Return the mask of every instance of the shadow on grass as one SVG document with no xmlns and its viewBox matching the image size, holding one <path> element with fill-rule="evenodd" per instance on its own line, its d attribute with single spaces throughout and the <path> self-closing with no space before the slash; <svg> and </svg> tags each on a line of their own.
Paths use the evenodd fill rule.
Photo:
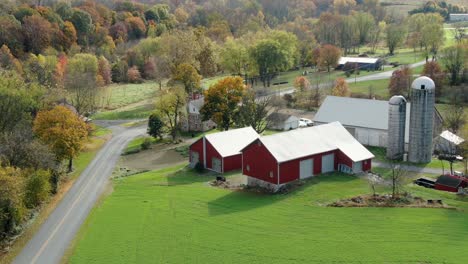
<svg viewBox="0 0 468 264">
<path fill-rule="evenodd" d="M 320 175 L 301 182 L 295 182 L 291 184 L 291 188 L 287 192 L 283 193 L 279 192 L 274 194 L 268 193 L 261 193 L 250 190 L 233 191 L 208 203 L 209 212 L 212 216 L 228 214 L 252 210 L 267 206 L 281 201 L 303 192 L 307 192 L 309 189 L 313 188 L 317 185 L 322 184 L 326 185 L 330 183 L 336 183 L 345 185 L 353 181 L 358 180 L 356 177 L 340 173 Z M 322 191 L 327 191 L 325 186 Z M 314 192 L 318 190 L 310 190 Z"/>
</svg>

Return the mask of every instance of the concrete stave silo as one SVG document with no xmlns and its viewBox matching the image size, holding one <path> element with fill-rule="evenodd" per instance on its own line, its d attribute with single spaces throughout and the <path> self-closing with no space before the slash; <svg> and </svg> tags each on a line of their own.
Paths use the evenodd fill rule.
<svg viewBox="0 0 468 264">
<path fill-rule="evenodd" d="M 405 152 L 405 141 L 406 119 L 406 111 L 407 101 L 402 95 L 393 96 L 389 101 L 388 135 L 387 158 L 394 160 L 402 160 Z"/>
<path fill-rule="evenodd" d="M 435 90 L 436 88 L 434 82 L 429 78 L 424 76 L 418 78 L 413 82 L 411 92 L 411 109 L 410 118 L 408 158 L 409 161 L 415 163 L 429 163 L 432 158 L 434 113 L 435 103 Z"/>
</svg>

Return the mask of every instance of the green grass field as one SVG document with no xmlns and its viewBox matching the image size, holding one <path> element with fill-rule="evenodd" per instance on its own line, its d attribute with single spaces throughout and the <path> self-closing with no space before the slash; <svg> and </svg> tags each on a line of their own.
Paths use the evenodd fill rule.
<svg viewBox="0 0 468 264">
<path fill-rule="evenodd" d="M 372 90 L 372 93 L 384 99 L 389 97 L 388 91 L 388 87 L 390 80 L 388 79 L 384 79 L 382 80 L 365 81 L 361 82 L 353 83 L 349 83 L 349 88 L 352 93 L 369 94 L 369 91 Z"/>
<path fill-rule="evenodd" d="M 119 108 L 151 98 L 155 97 L 157 95 L 157 91 L 159 91 L 159 85 L 155 82 L 147 82 L 140 84 L 116 84 L 109 86 L 107 91 L 103 92 L 103 97 L 110 96 L 109 105 L 107 105 L 107 100 L 103 100 L 105 108 L 110 109 L 115 109 Z"/>
<path fill-rule="evenodd" d="M 370 193 L 367 181 L 355 177 L 339 174 L 315 177 L 293 193 L 280 195 L 268 195 L 233 191 L 211 187 L 206 183 L 212 177 L 196 175 L 192 172 L 179 167 L 150 172 L 114 181 L 114 192 L 95 208 L 81 230 L 70 263 L 385 263 L 464 263 L 468 256 L 468 227 L 468 215 L 466 211 L 439 209 L 379 208 L 331 208 L 324 206 L 341 198 Z M 468 199 L 458 200 L 455 195 L 411 186 L 411 190 L 425 198 L 442 199 L 446 203 L 468 209 Z"/>
<path fill-rule="evenodd" d="M 139 105 L 134 107 L 122 109 L 113 110 L 111 111 L 99 112 L 93 115 L 92 118 L 98 120 L 116 120 L 131 119 L 135 119 L 148 118 L 154 110 L 154 104 L 142 104 L 144 105 Z"/>
</svg>

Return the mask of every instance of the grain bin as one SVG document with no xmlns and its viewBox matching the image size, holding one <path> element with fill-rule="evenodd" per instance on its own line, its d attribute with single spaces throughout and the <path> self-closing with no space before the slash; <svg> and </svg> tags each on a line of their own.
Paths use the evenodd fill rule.
<svg viewBox="0 0 468 264">
<path fill-rule="evenodd" d="M 402 160 L 405 150 L 405 140 L 406 118 L 406 109 L 407 103 L 406 99 L 402 96 L 396 95 L 398 96 L 394 96 L 389 100 L 388 135 L 387 158 L 395 160 Z"/>
<path fill-rule="evenodd" d="M 412 83 L 411 96 L 411 109 L 409 135 L 409 150 L 408 161 L 415 163 L 428 163 L 431 161 L 432 155 L 434 112 L 435 104 L 435 90 L 436 88 L 433 80 L 427 77 L 419 77 Z"/>
</svg>

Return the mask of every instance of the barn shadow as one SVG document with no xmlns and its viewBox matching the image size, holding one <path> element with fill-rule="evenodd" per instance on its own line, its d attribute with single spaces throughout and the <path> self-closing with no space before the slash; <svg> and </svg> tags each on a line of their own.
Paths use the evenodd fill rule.
<svg viewBox="0 0 468 264">
<path fill-rule="evenodd" d="M 256 192 L 252 190 L 244 190 L 232 191 L 223 196 L 209 202 L 208 203 L 209 214 L 213 216 L 229 214 L 258 209 L 259 208 L 268 206 L 280 202 L 285 199 L 290 198 L 296 195 L 301 195 L 305 192 L 309 191 L 313 192 L 310 188 L 321 183 L 325 185 L 331 183 L 342 184 L 345 186 L 349 183 L 358 179 L 357 177 L 340 173 L 331 173 L 333 174 L 328 174 L 317 176 L 301 182 L 293 183 L 287 192 L 274 194 L 270 193 Z"/>
<path fill-rule="evenodd" d="M 284 199 L 288 196 L 286 195 L 273 194 L 261 193 L 256 193 L 248 191 L 243 190 L 241 191 L 233 191 L 223 196 L 209 202 L 208 203 L 209 214 L 213 216 L 229 214 L 241 212 L 252 210 L 271 205 Z"/>
</svg>

